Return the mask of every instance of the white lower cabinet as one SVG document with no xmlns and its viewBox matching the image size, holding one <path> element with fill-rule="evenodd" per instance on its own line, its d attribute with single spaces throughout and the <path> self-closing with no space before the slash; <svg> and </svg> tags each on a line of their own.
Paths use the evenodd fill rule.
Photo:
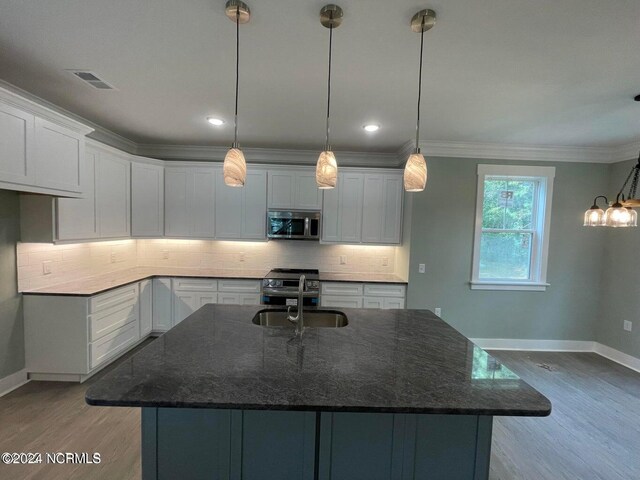
<svg viewBox="0 0 640 480">
<path fill-rule="evenodd" d="M 153 290 L 152 303 L 152 325 L 153 331 L 166 331 L 171 328 L 173 316 L 172 315 L 173 298 L 171 278 L 166 277 L 155 277 L 152 281 Z"/>
<path fill-rule="evenodd" d="M 218 303 L 223 304 L 250 305 L 260 305 L 260 294 L 233 293 L 218 292 Z"/>
<path fill-rule="evenodd" d="M 58 295 L 23 295 L 24 310 L 26 367 L 31 379 L 41 380 L 83 381 L 109 362 L 128 350 L 144 336 L 143 331 L 148 331 L 149 312 L 144 310 L 143 304 L 149 304 L 147 281 L 129 284 L 91 297 Z"/>
<path fill-rule="evenodd" d="M 192 291 L 180 292 L 182 291 L 174 291 L 173 301 L 174 305 L 173 312 L 173 325 L 176 325 L 203 306 L 210 303 L 217 303 L 217 293 Z"/>
<path fill-rule="evenodd" d="M 144 280 L 140 282 L 139 289 L 139 302 L 140 324 L 140 336 L 144 337 L 151 333 L 153 329 L 153 285 L 152 280 Z"/>
<path fill-rule="evenodd" d="M 322 282 L 320 302 L 322 307 L 349 308 L 403 309 L 405 308 L 406 286 L 403 284 L 386 284 L 382 283 L 368 284 L 349 282 Z"/>
</svg>

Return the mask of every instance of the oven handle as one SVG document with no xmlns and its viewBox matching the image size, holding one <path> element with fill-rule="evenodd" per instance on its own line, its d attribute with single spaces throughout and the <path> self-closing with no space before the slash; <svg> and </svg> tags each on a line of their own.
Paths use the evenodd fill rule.
<svg viewBox="0 0 640 480">
<path fill-rule="evenodd" d="M 298 295 L 297 288 L 295 292 L 294 290 L 288 291 L 283 291 L 273 290 L 268 288 L 264 288 L 261 294 L 268 296 L 297 298 Z M 319 291 L 305 291 L 303 295 L 305 297 L 319 297 Z"/>
</svg>

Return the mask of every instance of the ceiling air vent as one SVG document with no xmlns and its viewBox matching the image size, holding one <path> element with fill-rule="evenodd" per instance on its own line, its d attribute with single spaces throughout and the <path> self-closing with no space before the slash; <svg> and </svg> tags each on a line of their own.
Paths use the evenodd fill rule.
<svg viewBox="0 0 640 480">
<path fill-rule="evenodd" d="M 68 70 L 76 77 L 97 89 L 104 90 L 115 90 L 115 87 L 109 84 L 100 78 L 94 73 L 90 71 L 84 70 Z"/>
</svg>

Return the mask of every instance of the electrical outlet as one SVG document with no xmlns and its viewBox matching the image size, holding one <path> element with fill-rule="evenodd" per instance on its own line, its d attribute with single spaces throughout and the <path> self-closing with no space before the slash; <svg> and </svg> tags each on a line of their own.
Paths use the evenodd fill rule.
<svg viewBox="0 0 640 480">
<path fill-rule="evenodd" d="M 425 272 L 425 264 L 419 264 L 418 272 L 421 274 L 424 274 Z"/>
<path fill-rule="evenodd" d="M 165 259 L 169 259 L 169 251 L 167 250 L 163 250 L 162 253 L 162 258 Z"/>
<path fill-rule="evenodd" d="M 240 262 L 244 262 L 245 260 L 245 254 L 244 252 L 240 252 L 239 255 L 239 260 Z"/>
<path fill-rule="evenodd" d="M 347 259 L 346 255 L 340 255 L 340 264 L 343 265 L 347 264 Z"/>
<path fill-rule="evenodd" d="M 382 266 L 388 266 L 389 262 L 389 261 L 388 257 L 382 257 Z"/>
<path fill-rule="evenodd" d="M 111 256 L 110 257 L 111 263 L 116 263 L 116 254 L 115 252 L 111 252 Z"/>
<path fill-rule="evenodd" d="M 43 273 L 44 275 L 48 275 L 51 274 L 51 267 L 52 261 L 43 261 L 42 264 Z"/>
<path fill-rule="evenodd" d="M 437 316 L 441 316 L 441 309 L 440 307 L 436 307 L 434 310 L 434 312 Z"/>
<path fill-rule="evenodd" d="M 625 331 L 627 331 L 631 332 L 632 330 L 632 322 L 627 320 L 624 320 L 623 323 L 623 327 Z"/>
</svg>

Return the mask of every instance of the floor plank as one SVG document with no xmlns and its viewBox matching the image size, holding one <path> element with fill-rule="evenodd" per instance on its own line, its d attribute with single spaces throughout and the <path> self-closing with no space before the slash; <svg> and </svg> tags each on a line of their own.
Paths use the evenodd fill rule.
<svg viewBox="0 0 640 480">
<path fill-rule="evenodd" d="M 494 480 L 541 480 L 586 479 L 621 480 L 640 479 L 640 374 L 592 353 L 566 353 L 493 351 L 493 355 L 552 400 L 553 411 L 550 417 L 542 418 L 501 417 L 495 419 L 490 478 Z M 21 466 L 0 464 L 0 479 L 110 479 L 127 480 L 140 478 L 140 411 L 135 408 L 90 407 L 84 403 L 84 393 L 87 387 L 99 378 L 100 374 L 83 384 L 56 382 L 31 382 L 0 399 L 0 452 L 99 452 L 103 460 L 99 465 L 37 465 Z"/>
<path fill-rule="evenodd" d="M 491 480 L 586 479 L 623 480 L 640 479 L 640 374 L 592 353 L 523 352 L 507 351 L 492 351 L 493 355 L 549 398 L 553 406 L 552 414 L 547 418 L 496 417 L 494 421 L 494 435 L 492 445 Z"/>
</svg>

